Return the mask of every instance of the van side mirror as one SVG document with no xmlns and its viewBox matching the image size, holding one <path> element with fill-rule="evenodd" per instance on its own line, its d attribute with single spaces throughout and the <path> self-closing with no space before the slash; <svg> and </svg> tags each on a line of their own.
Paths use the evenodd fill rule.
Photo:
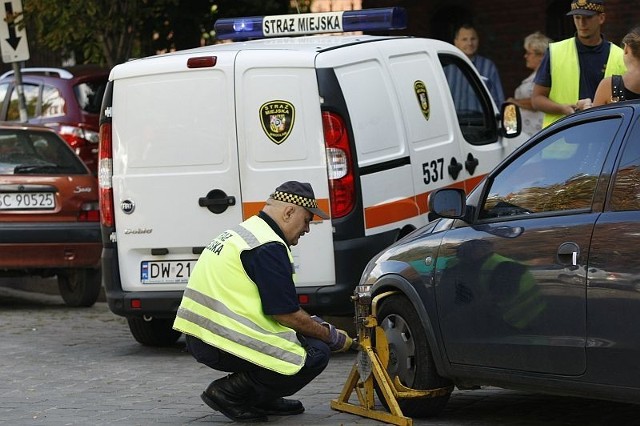
<svg viewBox="0 0 640 426">
<path fill-rule="evenodd" d="M 444 188 L 442 189 L 437 189 L 430 193 L 428 200 L 429 213 L 432 217 L 434 215 L 440 217 L 456 219 L 461 219 L 464 217 L 466 210 L 466 194 L 462 189 L 452 188 Z"/>
<path fill-rule="evenodd" d="M 520 110 L 518 106 L 512 103 L 508 102 L 502 105 L 501 112 L 501 123 L 502 135 L 507 138 L 514 138 L 519 136 L 522 130 L 522 122 Z"/>
</svg>

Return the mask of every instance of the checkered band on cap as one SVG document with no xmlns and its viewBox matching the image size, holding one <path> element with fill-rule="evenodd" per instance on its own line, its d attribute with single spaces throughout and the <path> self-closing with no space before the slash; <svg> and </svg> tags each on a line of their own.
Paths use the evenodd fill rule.
<svg viewBox="0 0 640 426">
<path fill-rule="evenodd" d="M 275 191 L 270 198 L 280 201 L 297 205 L 306 208 L 318 208 L 318 205 L 315 199 L 305 197 L 295 194 L 279 191 Z"/>
<path fill-rule="evenodd" d="M 586 10 L 598 13 L 604 13 L 604 3 L 596 3 L 583 0 L 572 1 L 571 10 Z"/>
</svg>

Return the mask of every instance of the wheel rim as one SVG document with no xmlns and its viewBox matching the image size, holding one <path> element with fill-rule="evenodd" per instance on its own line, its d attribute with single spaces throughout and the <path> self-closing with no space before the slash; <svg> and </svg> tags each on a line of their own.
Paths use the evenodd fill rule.
<svg viewBox="0 0 640 426">
<path fill-rule="evenodd" d="M 397 315 L 393 314 L 386 317 L 383 321 L 381 325 L 388 341 L 389 351 L 389 362 L 387 369 L 391 377 L 398 376 L 401 382 L 406 386 L 412 386 L 415 376 L 415 343 L 411 331 L 403 318 Z"/>
</svg>

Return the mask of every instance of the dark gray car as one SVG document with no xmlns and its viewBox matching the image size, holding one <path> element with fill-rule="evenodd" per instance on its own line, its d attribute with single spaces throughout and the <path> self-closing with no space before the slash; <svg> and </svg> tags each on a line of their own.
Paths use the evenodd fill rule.
<svg viewBox="0 0 640 426">
<path fill-rule="evenodd" d="M 453 384 L 466 388 L 485 385 L 640 403 L 640 257 L 640 102 L 626 102 L 593 109 L 563 119 L 533 137 L 495 169 L 465 200 L 464 193 L 455 189 L 438 190 L 431 194 L 428 207 L 436 219 L 384 251 L 368 264 L 359 287 L 374 294 L 396 290 L 378 304 L 378 321 L 387 334 L 390 354 L 388 370 L 410 388 L 425 389 Z M 400 402 L 407 416 L 422 417 L 440 413 L 449 395 L 437 399 Z"/>
</svg>

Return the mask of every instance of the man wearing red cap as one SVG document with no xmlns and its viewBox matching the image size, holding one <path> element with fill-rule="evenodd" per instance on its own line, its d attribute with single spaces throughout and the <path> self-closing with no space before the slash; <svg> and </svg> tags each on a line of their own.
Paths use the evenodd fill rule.
<svg viewBox="0 0 640 426">
<path fill-rule="evenodd" d="M 576 30 L 576 36 L 550 45 L 536 75 L 532 98 L 533 107 L 545 113 L 543 128 L 562 117 L 578 110 L 589 108 L 599 82 L 605 77 L 625 72 L 622 49 L 606 40 L 601 33 L 601 27 L 605 21 L 604 0 L 572 0 L 571 9 L 566 15 L 573 17 Z"/>
<path fill-rule="evenodd" d="M 277 187 L 259 213 L 215 238 L 202 253 L 191 275 L 174 323 L 174 329 L 186 334 L 187 348 L 197 361 L 216 370 L 232 373 L 211 383 L 200 396 L 207 405 L 235 421 L 248 422 L 266 421 L 268 415 L 293 415 L 302 413 L 305 409 L 300 401 L 282 398 L 293 394 L 311 382 L 327 366 L 330 352 L 341 352 L 350 349 L 353 343 L 348 334 L 317 317 L 312 317 L 299 307 L 294 282 L 293 258 L 290 247 L 296 245 L 300 237 L 309 231 L 309 225 L 315 214 L 323 219 L 330 219 L 318 206 L 310 183 L 288 181 Z"/>
</svg>

